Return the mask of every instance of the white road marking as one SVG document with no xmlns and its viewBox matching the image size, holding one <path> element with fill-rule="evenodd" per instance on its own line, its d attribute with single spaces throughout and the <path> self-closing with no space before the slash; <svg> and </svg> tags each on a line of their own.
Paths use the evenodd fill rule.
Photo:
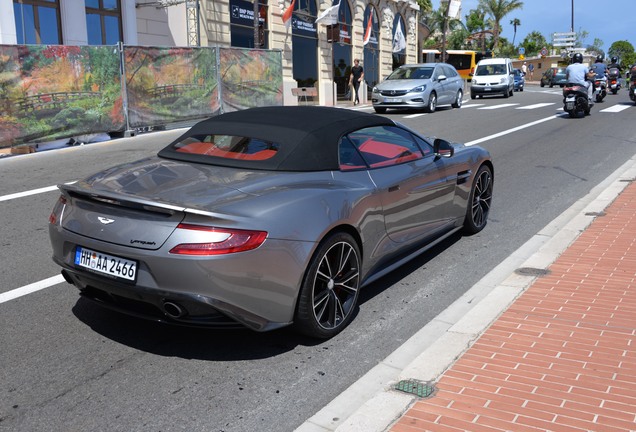
<svg viewBox="0 0 636 432">
<path fill-rule="evenodd" d="M 404 118 L 414 118 L 426 115 L 426 113 L 415 113 L 417 114 L 413 114 L 402 117 Z"/>
<path fill-rule="evenodd" d="M 0 196 L 0 201 L 7 201 L 13 199 L 20 198 L 41 193 L 53 191 L 57 189 L 57 186 L 51 186 L 32 190 L 23 192 Z"/>
<path fill-rule="evenodd" d="M 14 289 L 8 292 L 0 293 L 0 304 L 20 297 L 29 294 L 49 287 L 61 283 L 65 281 L 62 275 L 58 275 L 18 288 Z"/>
<path fill-rule="evenodd" d="M 518 110 L 530 110 L 540 108 L 542 107 L 554 105 L 556 103 L 539 103 L 537 104 L 531 105 L 515 108 Z"/>
<path fill-rule="evenodd" d="M 472 141 L 468 142 L 463 145 L 470 146 L 474 145 L 496 138 L 522 130 L 557 118 L 561 117 L 564 114 L 558 114 L 523 125 L 504 131 L 482 138 Z"/>
<path fill-rule="evenodd" d="M 483 106 L 486 104 L 469 104 L 467 105 L 463 105 L 462 108 L 471 108 Z"/>
<path fill-rule="evenodd" d="M 631 107 L 633 105 L 618 104 L 620 105 L 615 105 L 604 109 L 599 111 L 600 112 L 609 112 L 613 113 L 620 112 Z"/>
<path fill-rule="evenodd" d="M 479 108 L 479 110 L 492 110 L 514 106 L 519 105 L 519 103 L 509 103 L 507 104 L 502 104 L 498 105 Z"/>
<path fill-rule="evenodd" d="M 48 186 L 50 187 L 45 187 L 17 193 L 1 196 L 0 197 L 0 202 L 24 197 L 47 192 L 58 190 L 58 186 Z M 71 184 L 76 183 L 76 181 L 72 181 L 64 184 Z"/>
</svg>

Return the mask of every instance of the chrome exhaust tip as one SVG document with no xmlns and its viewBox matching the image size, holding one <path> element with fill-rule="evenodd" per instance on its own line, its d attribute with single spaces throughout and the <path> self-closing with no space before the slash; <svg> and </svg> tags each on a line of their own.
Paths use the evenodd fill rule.
<svg viewBox="0 0 636 432">
<path fill-rule="evenodd" d="M 169 301 L 163 301 L 163 307 L 164 313 L 171 318 L 176 319 L 183 317 L 185 314 L 185 310 L 181 306 L 176 303 Z"/>
</svg>

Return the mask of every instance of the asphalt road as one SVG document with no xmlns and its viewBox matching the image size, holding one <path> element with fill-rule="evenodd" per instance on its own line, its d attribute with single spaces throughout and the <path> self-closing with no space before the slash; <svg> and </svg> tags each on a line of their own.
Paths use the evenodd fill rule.
<svg viewBox="0 0 636 432">
<path fill-rule="evenodd" d="M 495 165 L 495 187 L 492 213 L 486 229 L 473 237 L 453 237 L 369 287 L 361 295 L 360 310 L 349 328 L 326 343 L 300 337 L 287 329 L 261 334 L 248 331 L 208 331 L 159 326 L 106 311 L 78 298 L 77 289 L 64 282 L 0 303 L 0 431 L 292 431 L 404 342 L 544 226 L 579 199 L 636 153 L 636 110 L 624 91 L 593 107 L 591 116 L 579 120 L 560 116 L 560 90 L 531 87 L 509 99 L 500 98 L 469 100 L 461 110 L 441 107 L 434 115 L 392 111 L 386 115 L 428 135 L 469 143 L 490 136 L 481 145 L 491 151 Z M 46 220 L 58 195 L 54 190 L 23 196 L 8 196 L 78 179 L 104 167 L 150 155 L 180 132 L 166 131 L 102 143 L 0 159 L 0 246 L 0 295 L 60 274 L 51 260 Z"/>
</svg>

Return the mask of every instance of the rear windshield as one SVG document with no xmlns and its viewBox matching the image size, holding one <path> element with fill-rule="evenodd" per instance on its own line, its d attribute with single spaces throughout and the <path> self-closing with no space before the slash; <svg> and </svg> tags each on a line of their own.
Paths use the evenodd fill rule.
<svg viewBox="0 0 636 432">
<path fill-rule="evenodd" d="M 400 67 L 391 73 L 387 78 L 387 80 L 408 79 L 430 79 L 433 73 L 434 69 L 433 67 Z"/>
<path fill-rule="evenodd" d="M 173 145 L 173 149 L 179 153 L 183 153 L 227 159 L 240 160 L 266 160 L 271 158 L 279 151 L 279 145 L 275 143 L 253 138 L 225 135 L 199 135 L 189 136 L 178 142 Z"/>
</svg>

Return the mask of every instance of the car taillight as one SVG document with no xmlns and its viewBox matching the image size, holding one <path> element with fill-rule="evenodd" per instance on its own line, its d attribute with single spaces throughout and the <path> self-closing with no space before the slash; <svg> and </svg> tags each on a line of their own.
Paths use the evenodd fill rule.
<svg viewBox="0 0 636 432">
<path fill-rule="evenodd" d="M 229 254 L 233 253 L 242 252 L 258 248 L 264 242 L 267 237 L 267 232 L 247 230 L 229 229 L 188 224 L 179 224 L 176 229 L 200 231 L 207 234 L 201 243 L 183 243 L 176 246 L 169 251 L 173 254 L 190 255 L 196 255 L 200 256 Z"/>
<path fill-rule="evenodd" d="M 50 224 L 56 224 L 58 221 L 58 215 L 61 215 L 61 212 L 67 202 L 66 198 L 62 195 L 61 195 L 55 205 L 48 219 Z"/>
</svg>

